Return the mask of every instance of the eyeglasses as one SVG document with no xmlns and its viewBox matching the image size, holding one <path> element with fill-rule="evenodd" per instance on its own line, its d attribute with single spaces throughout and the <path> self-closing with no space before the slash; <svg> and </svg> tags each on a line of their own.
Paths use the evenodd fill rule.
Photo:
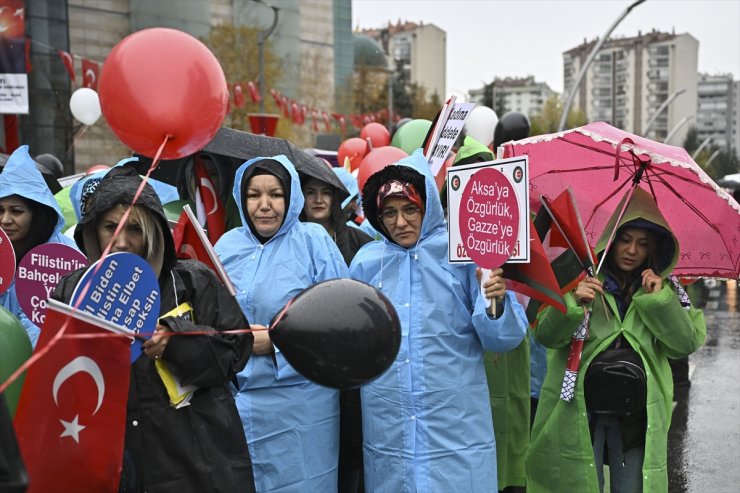
<svg viewBox="0 0 740 493">
<path fill-rule="evenodd" d="M 383 223 L 387 225 L 392 225 L 396 223 L 398 217 L 399 211 L 393 208 L 388 208 L 381 211 L 380 216 Z M 418 206 L 412 205 L 408 205 L 400 210 L 404 220 L 409 221 L 415 221 L 419 216 L 421 210 Z"/>
</svg>

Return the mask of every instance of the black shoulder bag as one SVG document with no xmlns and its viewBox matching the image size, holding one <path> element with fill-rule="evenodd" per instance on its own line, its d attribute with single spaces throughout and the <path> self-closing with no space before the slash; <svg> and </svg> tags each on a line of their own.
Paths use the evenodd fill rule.
<svg viewBox="0 0 740 493">
<path fill-rule="evenodd" d="M 609 347 L 597 355 L 590 363 L 584 379 L 584 392 L 587 409 L 591 412 L 621 416 L 630 416 L 643 410 L 646 406 L 647 394 L 647 382 L 645 370 L 641 357 L 621 335 L 616 342 L 619 347 Z"/>
</svg>

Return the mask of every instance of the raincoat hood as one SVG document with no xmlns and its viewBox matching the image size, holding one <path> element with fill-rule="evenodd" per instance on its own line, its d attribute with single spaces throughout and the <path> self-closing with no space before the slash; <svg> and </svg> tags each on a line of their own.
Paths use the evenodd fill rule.
<svg viewBox="0 0 740 493">
<path fill-rule="evenodd" d="M 273 157 L 259 157 L 248 160 L 237 169 L 234 182 L 233 191 L 233 197 L 237 205 L 242 224 L 249 227 L 244 228 L 247 235 L 249 235 L 254 242 L 261 243 L 252 230 L 251 223 L 247 213 L 244 208 L 243 194 L 245 193 L 243 176 L 256 164 L 263 161 L 271 161 L 276 162 L 286 170 L 290 178 L 289 190 L 285 190 L 290 202 L 286 205 L 283 223 L 272 238 L 282 235 L 294 225 L 298 220 L 304 206 L 304 200 L 298 175 L 293 165 L 286 156 L 281 155 Z"/>
<path fill-rule="evenodd" d="M 649 192 L 639 187 L 634 190 L 623 216 L 616 228 L 633 227 L 647 229 L 656 234 L 658 245 L 658 274 L 662 277 L 666 277 L 673 269 L 678 261 L 679 255 L 679 243 Z M 625 195 L 616 208 L 614 213 L 608 222 L 596 246 L 596 254 L 602 256 L 611 232 L 614 230 L 616 222 L 627 196 Z M 613 237 L 617 239 L 617 234 Z"/>
<path fill-rule="evenodd" d="M 455 157 L 453 165 L 462 165 L 477 162 L 483 162 L 495 159 L 494 158 L 493 152 L 487 147 L 472 137 L 466 136 L 464 140 L 463 146 L 460 147 Z"/>
<path fill-rule="evenodd" d="M 92 195 L 88 198 L 83 215 L 74 234 L 75 240 L 83 253 L 87 255 L 90 263 L 97 261 L 101 256 L 104 245 L 99 245 L 95 229 L 98 217 L 111 208 L 119 204 L 126 205 L 132 204 L 136 192 L 142 181 L 136 170 L 130 167 L 114 167 L 102 179 Z M 160 224 L 164 242 L 160 270 L 156 265 L 152 265 L 157 276 L 170 271 L 176 263 L 176 252 L 172 235 L 160 199 L 152 187 L 147 182 L 135 204 L 146 208 Z"/>
<path fill-rule="evenodd" d="M 359 196 L 360 191 L 356 177 L 345 169 L 340 167 L 334 167 L 333 171 L 341 181 L 350 195 L 341 203 L 341 208 L 344 209 L 349 204 L 352 199 L 360 197 Z"/>
<path fill-rule="evenodd" d="M 0 199 L 13 195 L 17 195 L 36 202 L 54 210 L 58 220 L 49 239 L 60 233 L 64 225 L 64 216 L 55 198 L 28 152 L 28 145 L 23 145 L 14 151 L 9 158 L 0 176 Z"/>
<path fill-rule="evenodd" d="M 72 185 L 69 192 L 69 199 L 78 221 L 81 219 L 84 206 L 90 196 L 110 169 L 105 169 L 83 177 Z M 177 188 L 161 181 L 150 178 L 148 182 L 154 189 L 163 204 L 179 199 Z M 129 163 L 135 163 L 139 161 L 138 157 L 121 159 L 113 168 L 123 166 Z"/>
<path fill-rule="evenodd" d="M 392 243 L 378 217 L 379 212 L 376 202 L 379 189 L 385 183 L 390 180 L 406 181 L 414 185 L 422 196 L 425 203 L 424 215 L 419 238 L 419 242 L 437 230 L 446 228 L 443 211 L 434 179 L 431 173 L 429 163 L 424 157 L 421 149 L 417 149 L 412 155 L 384 168 L 372 175 L 367 181 L 363 189 L 362 205 L 367 219 L 375 229 L 381 233 L 386 241 Z"/>
</svg>

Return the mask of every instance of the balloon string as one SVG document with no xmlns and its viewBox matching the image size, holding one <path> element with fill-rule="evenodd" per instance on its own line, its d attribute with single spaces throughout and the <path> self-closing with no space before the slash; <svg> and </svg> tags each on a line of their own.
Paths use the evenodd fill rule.
<svg viewBox="0 0 740 493">
<path fill-rule="evenodd" d="M 138 333 L 136 337 L 142 337 L 146 338 L 156 334 L 166 337 L 193 336 L 236 335 L 246 334 L 263 331 L 269 331 L 273 329 L 266 327 L 265 328 L 245 329 L 239 329 L 219 331 L 199 331 L 177 332 L 162 332 Z M 131 338 L 128 335 L 114 332 L 108 333 L 95 333 L 71 334 L 63 336 L 64 339 L 92 339 L 103 338 L 122 337 Z"/>
<path fill-rule="evenodd" d="M 109 253 L 122 228 L 126 225 L 131 209 L 138 199 L 151 174 L 159 163 L 164 148 L 167 143 L 174 136 L 167 134 L 154 157 L 151 165 L 137 190 L 131 203 L 125 212 L 114 232 L 108 244 L 104 250 L 94 271 L 83 287 L 77 300 L 72 307 L 72 314 L 76 311 L 87 293 L 94 277 L 102 266 L 105 259 Z M 70 316 L 67 316 L 62 326 L 48 344 L 36 352 L 8 377 L 0 386 L 0 393 L 4 392 L 19 376 L 49 352 L 64 336 L 69 324 Z"/>
</svg>

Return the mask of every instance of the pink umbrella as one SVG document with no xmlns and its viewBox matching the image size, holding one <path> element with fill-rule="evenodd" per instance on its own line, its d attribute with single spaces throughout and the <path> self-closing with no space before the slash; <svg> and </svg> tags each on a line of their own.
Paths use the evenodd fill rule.
<svg viewBox="0 0 740 493">
<path fill-rule="evenodd" d="M 708 276 L 740 279 L 740 205 L 695 163 L 683 148 L 662 144 L 622 131 L 601 121 L 563 132 L 538 136 L 504 144 L 504 158 L 528 154 L 530 166 L 530 205 L 534 211 L 539 208 L 540 195 L 552 199 L 568 187 L 572 187 L 589 243 L 594 246 L 621 198 L 636 184 L 651 193 L 680 243 L 680 257 L 673 274 L 686 277 Z"/>
</svg>

